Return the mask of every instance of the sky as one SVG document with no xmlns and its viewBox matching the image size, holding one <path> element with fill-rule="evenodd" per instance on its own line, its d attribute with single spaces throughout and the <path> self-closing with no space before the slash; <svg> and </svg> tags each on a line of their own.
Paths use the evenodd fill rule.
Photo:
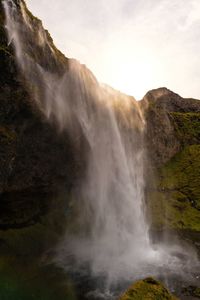
<svg viewBox="0 0 200 300">
<path fill-rule="evenodd" d="M 55 0 L 25 0 L 32 13 L 41 19 L 45 28 L 50 32 L 56 46 L 68 57 L 72 57 L 77 59 L 91 70 L 100 82 L 107 84 L 118 90 L 133 96 L 139 101 L 149 90 L 160 87 L 166 87 L 184 97 L 191 97 L 200 99 L 200 0 Z"/>
</svg>

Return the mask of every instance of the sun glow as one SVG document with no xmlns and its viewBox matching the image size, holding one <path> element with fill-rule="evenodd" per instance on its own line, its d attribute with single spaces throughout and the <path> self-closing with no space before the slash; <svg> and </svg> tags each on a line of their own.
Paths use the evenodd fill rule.
<svg viewBox="0 0 200 300">
<path fill-rule="evenodd" d="M 129 95 L 133 96 L 138 100 L 142 98 L 147 91 L 155 87 L 157 87 L 156 82 L 156 78 L 159 76 L 160 70 L 158 63 L 154 57 L 150 54 L 137 51 L 130 53 L 129 48 L 125 49 L 123 47 L 116 49 L 110 49 L 107 54 L 105 54 L 102 64 L 98 64 L 93 68 L 95 68 L 94 72 L 99 80 L 103 81 L 111 86 L 116 89 Z"/>
</svg>

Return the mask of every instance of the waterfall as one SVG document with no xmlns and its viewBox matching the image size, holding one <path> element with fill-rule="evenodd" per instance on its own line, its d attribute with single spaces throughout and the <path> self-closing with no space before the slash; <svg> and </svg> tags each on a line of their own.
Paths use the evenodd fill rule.
<svg viewBox="0 0 200 300">
<path fill-rule="evenodd" d="M 62 56 L 52 44 L 48 34 L 43 28 L 41 22 L 32 19 L 25 6 L 23 1 L 4 0 L 4 5 L 9 43 L 13 45 L 18 66 L 40 110 L 49 121 L 55 123 L 61 131 L 65 129 L 75 140 L 81 133 L 88 143 L 87 167 L 84 177 L 76 190 L 76 198 L 73 217 L 74 224 L 72 229 L 66 229 L 66 235 L 58 250 L 58 261 L 68 269 L 68 261 L 75 260 L 77 267 L 88 263 L 92 274 L 106 276 L 108 283 L 133 276 L 142 270 L 146 266 L 159 260 L 163 262 L 167 254 L 161 255 L 161 250 L 154 250 L 150 242 L 145 214 L 144 192 L 145 188 L 145 151 L 143 138 L 145 127 L 145 123 L 138 105 L 134 99 L 99 84 L 91 72 L 84 66 L 75 60 L 63 60 Z M 148 273 L 153 274 L 152 267 Z M 167 257 L 166 263 L 170 263 Z M 171 264 L 175 263 L 174 259 Z"/>
</svg>

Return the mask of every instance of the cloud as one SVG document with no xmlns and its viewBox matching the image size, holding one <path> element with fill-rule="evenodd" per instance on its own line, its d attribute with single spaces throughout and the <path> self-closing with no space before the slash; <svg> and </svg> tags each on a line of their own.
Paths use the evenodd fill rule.
<svg viewBox="0 0 200 300">
<path fill-rule="evenodd" d="M 187 97 L 191 96 L 200 98 L 199 72 L 200 64 L 198 57 L 200 50 L 200 0 L 175 0 L 171 1 L 165 0 L 101 0 L 97 1 L 91 0 L 59 0 L 55 1 L 41 0 L 39 5 L 33 0 L 27 0 L 27 4 L 33 12 L 43 20 L 45 26 L 51 33 L 57 46 L 70 57 L 74 57 L 86 64 L 94 72 L 98 79 L 139 97 L 149 89 L 161 86 L 165 86 Z M 123 88 L 123 78 L 127 74 L 129 83 Z M 140 85 L 140 90 L 135 89 Z"/>
</svg>

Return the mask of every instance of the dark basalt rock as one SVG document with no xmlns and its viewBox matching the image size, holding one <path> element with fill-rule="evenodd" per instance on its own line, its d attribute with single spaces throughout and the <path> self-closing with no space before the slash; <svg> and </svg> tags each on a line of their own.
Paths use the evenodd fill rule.
<svg viewBox="0 0 200 300">
<path fill-rule="evenodd" d="M 44 207 L 48 207 L 45 203 L 48 199 L 47 195 L 58 192 L 63 189 L 68 190 L 75 184 L 84 168 L 84 151 L 85 143 L 81 137 L 72 142 L 70 138 L 66 132 L 59 132 L 54 124 L 49 123 L 44 117 L 35 105 L 34 100 L 19 71 L 13 55 L 14 52 L 12 44 L 8 45 L 4 24 L 4 14 L 2 4 L 0 0 L 0 91 L 0 212 L 0 229 L 9 228 L 9 221 L 11 228 L 18 227 L 26 225 L 31 222 L 31 215 L 35 219 L 45 213 Z M 33 53 L 42 59 L 46 57 L 50 62 L 50 66 L 60 73 L 62 69 L 67 67 L 67 59 L 57 50 L 57 57 L 49 60 L 48 54 L 48 49 L 42 54 L 39 48 L 35 48 Z M 36 29 L 40 21 L 32 17 Z M 25 219 L 20 217 L 20 213 L 16 213 L 22 211 L 24 215 L 28 214 Z M 37 192 L 40 202 L 35 203 L 32 198 L 36 199 Z M 78 157 L 82 148 L 82 159 Z M 31 45 L 29 40 L 26 45 Z M 49 35 L 49 43 L 52 42 Z M 46 197 L 40 197 L 44 193 Z"/>
</svg>

